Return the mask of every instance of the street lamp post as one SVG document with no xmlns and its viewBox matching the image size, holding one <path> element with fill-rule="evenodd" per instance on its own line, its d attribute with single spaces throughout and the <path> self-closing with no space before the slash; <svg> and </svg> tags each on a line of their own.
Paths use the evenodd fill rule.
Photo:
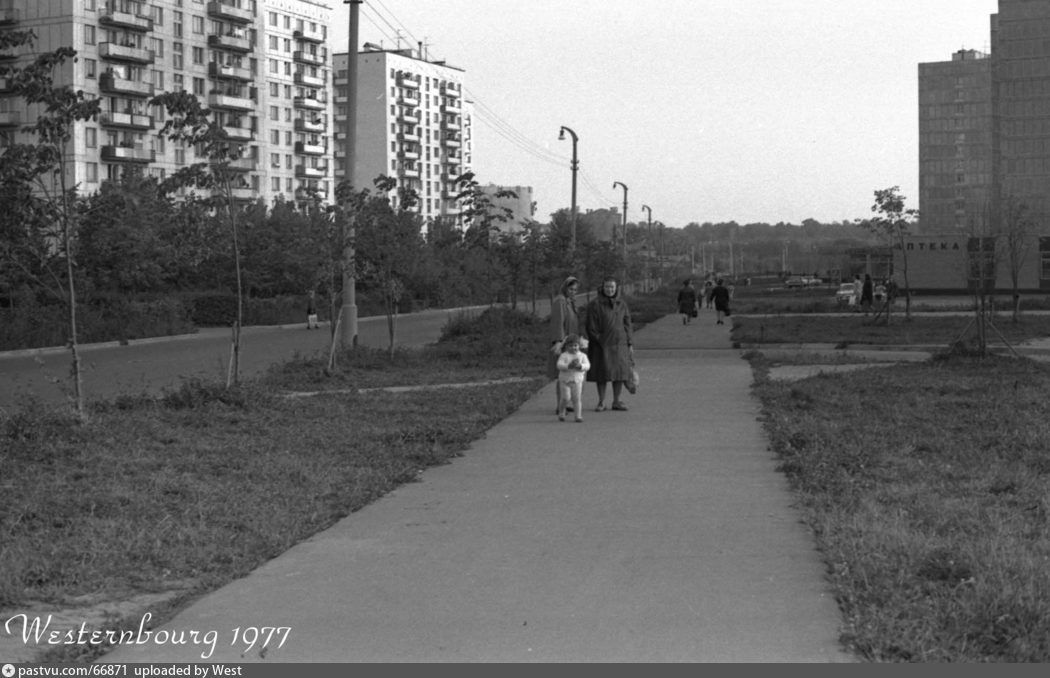
<svg viewBox="0 0 1050 678">
<path fill-rule="evenodd" d="M 574 253 L 576 245 L 577 215 L 577 173 L 579 165 L 577 155 L 578 135 L 570 128 L 562 126 L 559 133 L 559 140 L 564 140 L 566 131 L 570 134 L 572 141 L 572 147 L 571 174 L 572 178 L 571 189 L 571 230 L 570 253 Z"/>
<path fill-rule="evenodd" d="M 652 211 L 650 206 L 642 204 L 642 209 L 646 211 L 648 215 L 648 238 L 649 252 L 650 254 L 647 268 L 651 270 L 652 248 L 653 250 L 652 235 Z"/>
<path fill-rule="evenodd" d="M 624 273 L 624 283 L 626 283 L 627 263 L 627 249 L 626 236 L 627 218 L 628 202 L 627 198 L 628 194 L 628 187 L 621 182 L 617 181 L 613 185 L 614 190 L 618 186 L 622 187 L 623 191 L 623 207 L 622 230 L 623 242 L 622 246 Z"/>
<path fill-rule="evenodd" d="M 359 27 L 359 7 L 363 0 L 344 0 L 344 4 L 350 4 L 347 71 L 348 85 L 348 94 L 344 178 L 351 187 L 355 187 L 354 180 L 357 91 L 357 47 Z M 354 223 L 345 224 L 344 242 L 343 299 L 342 310 L 341 343 L 344 348 L 356 347 L 358 340 L 358 317 L 356 301 L 356 277 L 354 271 L 355 250 L 353 244 L 354 234 Z"/>
</svg>

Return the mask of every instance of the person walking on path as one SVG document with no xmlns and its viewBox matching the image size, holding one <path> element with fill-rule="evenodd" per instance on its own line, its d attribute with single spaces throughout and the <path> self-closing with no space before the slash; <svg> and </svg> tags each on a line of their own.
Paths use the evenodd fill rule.
<svg viewBox="0 0 1050 678">
<path fill-rule="evenodd" d="M 320 328 L 318 320 L 315 297 L 315 293 L 312 289 L 309 293 L 306 312 L 307 312 L 307 329 Z"/>
<path fill-rule="evenodd" d="M 706 301 L 706 307 L 710 309 L 713 307 L 713 302 L 712 293 L 714 287 L 712 281 L 709 279 L 705 281 L 702 299 Z"/>
<path fill-rule="evenodd" d="M 864 280 L 862 284 L 860 299 L 860 305 L 863 310 L 865 315 L 869 315 L 874 302 L 874 287 L 870 274 L 865 274 Z"/>
<path fill-rule="evenodd" d="M 560 287 L 558 296 L 552 301 L 549 324 L 549 347 L 546 373 L 549 379 L 557 379 L 559 375 L 557 364 L 558 358 L 561 352 L 561 344 L 568 335 L 579 335 L 579 317 L 575 299 L 579 286 L 578 278 L 570 275 L 565 280 Z M 561 390 L 556 388 L 556 413 L 560 411 L 561 401 Z M 573 411 L 570 405 L 569 411 Z"/>
<path fill-rule="evenodd" d="M 862 282 L 859 274 L 855 274 L 853 285 L 854 290 L 851 304 L 855 311 L 859 310 L 863 291 L 863 282 Z"/>
<path fill-rule="evenodd" d="M 716 310 L 717 318 L 716 324 L 724 324 L 723 316 L 729 316 L 731 312 L 729 307 L 730 293 L 728 289 L 724 285 L 722 279 L 718 279 L 712 291 L 711 296 Z"/>
<path fill-rule="evenodd" d="M 624 411 L 628 409 L 621 399 L 624 384 L 630 377 L 633 360 L 633 327 L 627 303 L 622 299 L 616 278 L 609 276 L 604 281 L 595 298 L 587 306 L 585 317 L 585 330 L 589 342 L 588 351 L 591 367 L 587 374 L 587 381 L 596 383 L 598 397 L 597 412 L 606 410 L 605 399 L 608 382 L 612 382 L 613 394 L 612 410 Z"/>
<path fill-rule="evenodd" d="M 678 310 L 683 316 L 682 320 L 683 324 L 689 324 L 692 318 L 697 316 L 697 296 L 691 280 L 684 280 L 682 289 L 678 293 L 677 300 Z"/>
</svg>

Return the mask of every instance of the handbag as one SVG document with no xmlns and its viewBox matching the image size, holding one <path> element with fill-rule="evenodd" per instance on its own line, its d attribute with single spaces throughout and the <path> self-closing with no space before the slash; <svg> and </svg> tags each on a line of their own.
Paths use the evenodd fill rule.
<svg viewBox="0 0 1050 678">
<path fill-rule="evenodd" d="M 628 379 L 625 382 L 625 387 L 630 394 L 635 394 L 638 387 L 640 378 L 632 357 L 630 364 L 630 371 Z"/>
</svg>

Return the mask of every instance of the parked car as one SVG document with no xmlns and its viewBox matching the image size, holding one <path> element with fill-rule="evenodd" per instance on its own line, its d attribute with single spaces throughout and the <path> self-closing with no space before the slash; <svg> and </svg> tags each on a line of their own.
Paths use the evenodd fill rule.
<svg viewBox="0 0 1050 678">
<path fill-rule="evenodd" d="M 785 282 L 785 286 L 789 288 L 800 287 L 806 286 L 806 280 L 800 276 L 790 276 Z"/>
<path fill-rule="evenodd" d="M 841 283 L 835 295 L 838 305 L 855 305 L 856 301 L 854 298 L 854 283 L 844 282 Z"/>
</svg>

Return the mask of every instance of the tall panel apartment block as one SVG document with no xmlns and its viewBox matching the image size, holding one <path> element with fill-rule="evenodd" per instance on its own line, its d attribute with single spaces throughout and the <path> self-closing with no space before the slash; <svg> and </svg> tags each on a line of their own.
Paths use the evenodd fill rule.
<svg viewBox="0 0 1050 678">
<path fill-rule="evenodd" d="M 414 189 L 420 197 L 419 212 L 427 221 L 442 218 L 455 220 L 461 215 L 454 180 L 472 168 L 473 144 L 473 112 L 471 102 L 464 97 L 464 72 L 443 62 L 428 60 L 420 51 L 411 49 L 383 49 L 366 43 L 365 49 L 357 54 L 357 114 L 354 175 L 363 188 L 374 189 L 373 181 L 381 175 L 397 178 L 399 187 Z M 349 54 L 338 52 L 335 56 L 335 180 L 342 180 L 346 166 L 345 135 Z"/>
<path fill-rule="evenodd" d="M 305 0 L 0 0 L 0 30 L 33 30 L 39 38 L 31 51 L 39 53 L 70 45 L 77 51 L 77 61 L 67 63 L 57 79 L 101 100 L 102 113 L 98 120 L 78 123 L 68 152 L 73 159 L 68 179 L 86 193 L 97 191 L 101 181 L 119 178 L 127 167 L 137 167 L 160 179 L 189 164 L 204 161 L 190 147 L 170 142 L 158 135 L 167 115 L 163 109 L 148 102 L 155 94 L 180 90 L 194 93 L 242 148 L 242 158 L 233 164 L 238 176 L 234 196 L 245 201 L 286 199 L 330 198 L 330 55 L 326 43 L 332 8 L 325 2 Z M 0 147 L 19 139 L 19 127 L 31 123 L 34 116 L 0 79 Z M 24 50 L 0 56 L 8 64 L 26 63 L 33 55 Z"/>
<path fill-rule="evenodd" d="M 951 61 L 919 64 L 918 74 L 919 94 L 919 199 L 922 231 L 929 233 L 967 232 L 987 220 L 993 193 L 993 150 L 992 61 L 988 55 L 974 50 L 960 50 L 954 54 Z"/>
</svg>

